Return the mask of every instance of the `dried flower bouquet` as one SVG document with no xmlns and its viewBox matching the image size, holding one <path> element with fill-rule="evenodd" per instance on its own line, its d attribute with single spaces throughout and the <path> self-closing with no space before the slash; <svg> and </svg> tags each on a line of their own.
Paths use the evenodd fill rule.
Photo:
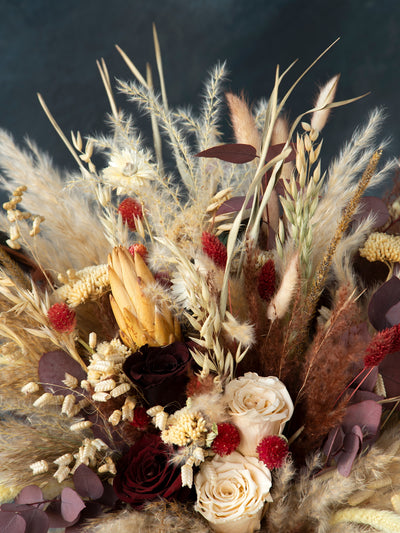
<svg viewBox="0 0 400 533">
<path fill-rule="evenodd" d="M 45 533 L 51 528 L 97 533 L 130 531 L 248 533 L 255 531 L 280 532 L 400 531 L 400 453 L 398 404 L 400 397 L 400 281 L 397 275 L 400 258 L 400 189 L 393 162 L 380 162 L 384 146 L 376 141 L 383 114 L 375 110 L 326 171 L 321 166 L 322 132 L 331 109 L 353 101 L 335 102 L 338 75 L 325 84 L 312 108 L 289 124 L 283 113 L 288 98 L 310 66 L 283 96 L 280 92 L 281 81 L 292 73 L 277 70 L 271 96 L 250 109 L 244 98 L 222 91 L 225 65 L 216 66 L 205 87 L 201 115 L 168 106 L 158 42 L 154 32 L 161 96 L 154 90 L 150 69 L 145 79 L 122 50 L 118 49 L 137 80 L 117 87 L 150 116 L 155 149 L 148 149 L 129 115 L 117 110 L 106 64 L 98 64 L 111 106 L 111 134 L 83 140 L 79 131 L 66 138 L 41 97 L 43 108 L 79 165 L 79 172 L 62 178 L 33 143 L 21 151 L 6 132 L 0 132 L 0 161 L 3 188 L 11 194 L 1 216 L 0 277 L 0 407 L 0 532 Z M 236 143 L 223 144 L 217 123 L 225 99 Z M 392 188 L 385 201 L 365 194 L 391 176 Z M 167 147 L 176 165 L 162 162 Z M 98 154 L 105 156 L 105 168 L 100 168 Z"/>
</svg>

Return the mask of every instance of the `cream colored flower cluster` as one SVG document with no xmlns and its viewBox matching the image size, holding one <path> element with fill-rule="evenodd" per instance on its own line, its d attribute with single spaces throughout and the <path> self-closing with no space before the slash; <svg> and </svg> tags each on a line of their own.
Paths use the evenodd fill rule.
<svg viewBox="0 0 400 533">
<path fill-rule="evenodd" d="M 110 288 L 108 269 L 108 265 L 93 265 L 76 272 L 72 270 L 67 272 L 67 277 L 61 276 L 60 281 L 65 283 L 55 291 L 56 296 L 72 307 L 76 307 L 81 304 L 89 300 L 96 300 Z"/>
<path fill-rule="evenodd" d="M 272 501 L 269 493 L 272 483 L 270 470 L 257 457 L 256 447 L 265 436 L 281 434 L 285 424 L 292 416 L 294 407 L 288 392 L 282 382 L 276 377 L 262 377 L 250 372 L 228 383 L 222 399 L 226 402 L 228 414 L 233 424 L 238 428 L 241 440 L 237 450 L 226 456 L 215 455 L 212 459 L 204 462 L 195 478 L 197 498 L 196 509 L 210 522 L 217 533 L 251 533 L 260 527 L 260 522 L 265 502 Z"/>
<path fill-rule="evenodd" d="M 386 262 L 400 262 L 400 236 L 391 235 L 384 233 L 374 232 L 369 236 L 364 245 L 359 251 L 360 255 L 371 262 L 377 261 Z"/>
</svg>

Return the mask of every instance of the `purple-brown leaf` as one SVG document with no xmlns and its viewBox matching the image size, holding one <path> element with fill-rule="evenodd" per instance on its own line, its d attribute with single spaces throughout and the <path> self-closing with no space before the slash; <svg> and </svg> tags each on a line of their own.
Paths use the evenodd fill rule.
<svg viewBox="0 0 400 533">
<path fill-rule="evenodd" d="M 81 464 L 74 473 L 73 478 L 75 488 L 81 497 L 86 498 L 93 500 L 99 499 L 103 495 L 104 489 L 103 485 L 100 479 L 87 465 Z"/>
<path fill-rule="evenodd" d="M 82 389 L 78 388 L 74 390 L 67 388 L 63 382 L 66 372 L 78 379 L 78 383 L 87 377 L 82 367 L 65 352 L 60 350 L 45 353 L 41 358 L 39 362 L 39 375 L 40 381 L 45 391 L 60 395 L 73 394 L 80 397 L 81 400 Z"/>
<path fill-rule="evenodd" d="M 15 500 L 15 504 L 38 504 L 44 500 L 42 491 L 38 486 L 34 485 L 30 485 L 23 488 L 18 495 Z"/>
<path fill-rule="evenodd" d="M 61 512 L 62 516 L 65 520 L 69 522 L 73 522 L 79 515 L 81 511 L 85 508 L 85 504 L 81 498 L 76 491 L 68 487 L 67 487 L 62 490 L 61 497 Z"/>
<path fill-rule="evenodd" d="M 256 148 L 249 144 L 236 143 L 224 144 L 207 149 L 195 155 L 198 157 L 215 158 L 228 162 L 239 164 L 250 162 L 257 156 Z"/>
<path fill-rule="evenodd" d="M 45 512 L 37 508 L 33 508 L 29 511 L 25 511 L 21 513 L 26 523 L 26 532 L 33 533 L 47 533 L 49 528 L 49 519 Z"/>
<path fill-rule="evenodd" d="M 26 523 L 23 517 L 17 514 L 10 512 L 0 512 L 0 533 L 26 533 Z"/>
</svg>

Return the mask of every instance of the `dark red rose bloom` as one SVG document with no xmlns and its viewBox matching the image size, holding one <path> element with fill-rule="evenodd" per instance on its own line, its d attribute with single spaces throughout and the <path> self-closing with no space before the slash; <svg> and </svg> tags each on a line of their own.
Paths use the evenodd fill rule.
<svg viewBox="0 0 400 533">
<path fill-rule="evenodd" d="M 184 342 L 175 342 L 169 345 L 161 347 L 151 347 L 147 345 L 141 347 L 139 351 L 128 357 L 123 366 L 123 370 L 129 378 L 141 391 L 144 397 L 150 406 L 158 405 L 162 405 L 166 407 L 169 403 L 174 410 L 185 405 L 186 401 L 186 396 L 185 391 L 188 380 L 191 358 L 188 348 Z"/>
<path fill-rule="evenodd" d="M 180 467 L 171 463 L 170 447 L 165 444 L 158 435 L 146 433 L 121 459 L 117 464 L 117 473 L 112 484 L 119 499 L 137 508 L 141 508 L 145 502 L 161 497 L 167 499 L 174 497 L 181 488 L 181 480 Z"/>
</svg>

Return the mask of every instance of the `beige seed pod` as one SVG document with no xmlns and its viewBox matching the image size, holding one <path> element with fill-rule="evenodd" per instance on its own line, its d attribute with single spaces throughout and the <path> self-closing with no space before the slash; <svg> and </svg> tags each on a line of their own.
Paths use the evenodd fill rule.
<svg viewBox="0 0 400 533">
<path fill-rule="evenodd" d="M 65 375 L 65 379 L 61 381 L 67 386 L 67 387 L 71 389 L 75 389 L 78 385 L 78 379 L 70 374 L 66 372 Z"/>
<path fill-rule="evenodd" d="M 72 394 L 70 394 L 65 396 L 62 406 L 61 412 L 67 416 L 67 417 L 71 417 L 74 416 L 75 407 L 75 396 Z"/>
<path fill-rule="evenodd" d="M 61 465 L 54 474 L 53 477 L 57 479 L 58 483 L 61 483 L 67 478 L 71 471 L 69 467 L 65 465 Z"/>
<path fill-rule="evenodd" d="M 116 474 L 116 468 L 114 463 L 110 456 L 105 458 L 105 463 L 98 468 L 98 472 L 101 473 L 106 473 L 108 472 L 114 475 Z"/>
<path fill-rule="evenodd" d="M 21 392 L 24 394 L 30 394 L 39 391 L 39 385 L 35 382 L 29 382 L 21 388 Z"/>
<path fill-rule="evenodd" d="M 109 447 L 99 438 L 95 438 L 97 439 L 92 440 L 92 445 L 99 451 L 104 450 L 102 449 L 106 449 Z"/>
<path fill-rule="evenodd" d="M 90 405 L 90 400 L 89 402 L 88 398 L 84 398 L 80 400 L 77 405 L 78 405 L 80 409 L 84 409 L 86 407 Z"/>
<path fill-rule="evenodd" d="M 155 427 L 156 427 L 162 431 L 166 428 L 167 422 L 169 415 L 165 411 L 161 411 L 156 414 L 154 422 Z"/>
<path fill-rule="evenodd" d="M 60 466 L 66 466 L 70 464 L 73 460 L 74 459 L 72 454 L 71 453 L 67 453 L 59 457 L 55 460 L 52 462 Z"/>
<path fill-rule="evenodd" d="M 154 406 L 150 408 L 147 410 L 147 414 L 151 417 L 155 417 L 159 412 L 163 411 L 163 407 L 159 405 L 158 406 Z"/>
<path fill-rule="evenodd" d="M 121 383 L 112 390 L 111 391 L 110 393 L 113 398 L 114 396 L 114 398 L 126 393 L 127 392 L 131 389 L 131 385 L 128 383 Z"/>
<path fill-rule="evenodd" d="M 182 466 L 181 471 L 181 477 L 182 487 L 186 486 L 190 488 L 192 487 L 193 483 L 193 470 L 191 465 L 187 463 Z"/>
<path fill-rule="evenodd" d="M 21 247 L 21 245 L 17 242 L 10 239 L 7 239 L 6 242 L 7 245 L 11 248 L 15 250 L 19 250 Z"/>
<path fill-rule="evenodd" d="M 193 457 L 196 463 L 198 463 L 198 464 L 204 461 L 205 457 L 204 456 L 204 452 L 203 448 L 199 447 L 196 447 L 193 452 Z"/>
<path fill-rule="evenodd" d="M 92 349 L 96 349 L 95 348 L 97 344 L 97 336 L 95 332 L 91 332 L 89 335 L 89 345 Z"/>
<path fill-rule="evenodd" d="M 43 394 L 33 403 L 34 408 L 35 407 L 42 407 L 46 405 L 52 404 L 54 403 L 54 399 L 53 394 L 47 392 Z"/>
<path fill-rule="evenodd" d="M 122 420 L 125 421 L 130 421 L 130 423 L 133 419 L 134 413 L 134 409 L 129 405 L 123 405 L 121 409 L 122 415 Z"/>
<path fill-rule="evenodd" d="M 82 380 L 80 384 L 81 388 L 89 392 L 91 390 L 91 386 L 88 380 Z"/>
<path fill-rule="evenodd" d="M 100 402 L 104 402 L 108 401 L 111 397 L 111 395 L 106 392 L 97 392 L 92 395 L 92 400 L 95 401 Z"/>
<path fill-rule="evenodd" d="M 17 225 L 13 225 L 10 227 L 10 231 L 9 233 L 11 241 L 14 241 L 19 239 L 21 235 L 20 232 L 19 228 Z"/>
<path fill-rule="evenodd" d="M 99 372 L 111 372 L 109 371 L 113 369 L 114 364 L 112 361 L 106 360 L 100 360 L 93 363 L 90 366 L 90 371 Z"/>
<path fill-rule="evenodd" d="M 79 431 L 90 428 L 93 424 L 92 422 L 88 421 L 81 421 L 71 425 L 70 428 L 71 431 Z"/>
<path fill-rule="evenodd" d="M 44 473 L 48 471 L 48 465 L 47 461 L 43 460 L 41 460 L 30 464 L 30 468 L 32 469 L 33 475 L 36 475 Z"/>
<path fill-rule="evenodd" d="M 108 420 L 113 426 L 117 426 L 121 420 L 122 414 L 123 413 L 119 410 L 114 410 L 113 412 L 108 419 Z"/>
<path fill-rule="evenodd" d="M 112 390 L 116 387 L 116 383 L 114 379 L 107 379 L 96 384 L 95 387 L 95 392 L 107 392 Z"/>
</svg>

